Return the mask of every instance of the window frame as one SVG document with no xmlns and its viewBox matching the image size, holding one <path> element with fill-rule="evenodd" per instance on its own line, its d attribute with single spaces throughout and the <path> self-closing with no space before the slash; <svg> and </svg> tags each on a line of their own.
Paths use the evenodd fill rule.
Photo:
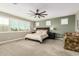
<svg viewBox="0 0 79 59">
<path fill-rule="evenodd" d="M 49 20 L 47 21 L 46 22 L 46 26 L 51 26 L 51 21 Z"/>
<path fill-rule="evenodd" d="M 61 21 L 61 25 L 68 25 L 69 21 L 68 23 L 69 19 L 67 18 L 62 18 Z"/>
</svg>

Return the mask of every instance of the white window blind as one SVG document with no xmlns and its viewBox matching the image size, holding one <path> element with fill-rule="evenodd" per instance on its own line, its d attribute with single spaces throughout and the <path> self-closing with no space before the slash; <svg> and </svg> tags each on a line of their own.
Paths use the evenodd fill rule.
<svg viewBox="0 0 79 59">
<path fill-rule="evenodd" d="M 0 17 L 0 25 L 9 25 L 9 18 L 1 16 Z"/>
<path fill-rule="evenodd" d="M 51 25 L 51 21 L 46 21 L 46 25 L 49 26 Z"/>
<path fill-rule="evenodd" d="M 0 32 L 9 31 L 10 30 L 9 25 L 9 18 L 2 15 L 0 15 Z"/>
<path fill-rule="evenodd" d="M 10 23 L 10 28 L 15 31 L 28 30 L 30 30 L 30 22 L 22 20 L 11 20 Z"/>
<path fill-rule="evenodd" d="M 30 28 L 31 22 L 20 19 L 12 17 L 11 17 L 4 15 L 0 15 L 0 32 L 9 31 L 21 31 L 30 30 Z"/>
<path fill-rule="evenodd" d="M 61 25 L 65 25 L 68 24 L 68 18 L 63 18 L 65 19 L 61 19 Z"/>
</svg>

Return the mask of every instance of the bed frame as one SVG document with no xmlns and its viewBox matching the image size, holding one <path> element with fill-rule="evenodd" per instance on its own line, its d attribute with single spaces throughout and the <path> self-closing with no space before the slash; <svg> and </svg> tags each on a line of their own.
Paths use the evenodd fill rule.
<svg viewBox="0 0 79 59">
<path fill-rule="evenodd" d="M 35 29 L 37 30 L 35 31 L 40 30 L 48 30 L 47 33 L 47 35 L 50 31 L 50 28 L 48 27 L 40 27 Z M 38 41 L 39 40 L 34 40 L 29 38 L 25 38 L 25 40 L 28 40 L 26 39 L 34 41 L 41 43 L 45 42 L 43 41 L 46 40 L 49 36 L 48 34 L 48 37 L 44 39 L 43 40 L 42 42 Z"/>
</svg>

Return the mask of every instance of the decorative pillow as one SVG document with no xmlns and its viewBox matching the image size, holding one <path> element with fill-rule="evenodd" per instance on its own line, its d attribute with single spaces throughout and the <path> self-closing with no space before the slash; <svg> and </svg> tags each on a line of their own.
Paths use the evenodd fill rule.
<svg viewBox="0 0 79 59">
<path fill-rule="evenodd" d="M 42 33 L 41 30 L 37 30 L 36 33 Z"/>
<path fill-rule="evenodd" d="M 47 34 L 47 30 L 37 30 L 36 33 L 43 34 Z"/>
<path fill-rule="evenodd" d="M 47 34 L 47 30 L 43 30 L 42 33 L 43 34 Z"/>
</svg>

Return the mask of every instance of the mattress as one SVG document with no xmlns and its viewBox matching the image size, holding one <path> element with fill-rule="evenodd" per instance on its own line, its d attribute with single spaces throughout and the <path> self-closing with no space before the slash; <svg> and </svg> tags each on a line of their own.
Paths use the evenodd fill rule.
<svg viewBox="0 0 79 59">
<path fill-rule="evenodd" d="M 48 34 L 44 34 L 32 33 L 33 34 L 28 34 L 24 37 L 27 38 L 40 41 L 41 42 L 42 42 L 44 38 L 48 37 Z"/>
</svg>

